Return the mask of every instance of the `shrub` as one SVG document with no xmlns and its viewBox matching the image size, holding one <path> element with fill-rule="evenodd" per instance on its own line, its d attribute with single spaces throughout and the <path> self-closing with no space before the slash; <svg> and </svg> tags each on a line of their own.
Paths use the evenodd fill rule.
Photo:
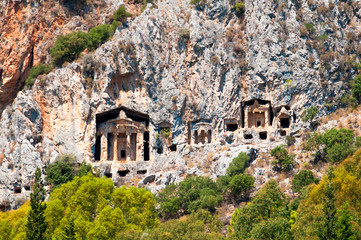
<svg viewBox="0 0 361 240">
<path fill-rule="evenodd" d="M 243 14 L 245 9 L 245 5 L 243 1 L 235 3 L 235 5 L 233 6 L 236 10 L 237 14 L 241 15 L 242 14 Z"/>
<path fill-rule="evenodd" d="M 116 21 L 118 21 L 122 23 L 124 23 L 127 18 L 132 16 L 132 14 L 128 12 L 127 11 L 124 5 L 122 5 L 114 12 L 113 17 L 113 19 Z"/>
<path fill-rule="evenodd" d="M 75 162 L 76 159 L 75 159 L 74 155 L 67 154 L 62 156 L 57 157 L 56 161 L 48 166 L 46 170 L 46 178 L 47 184 L 52 185 L 54 189 L 65 183 L 69 181 L 73 180 L 74 176 L 73 170 L 74 172 L 73 166 Z"/>
<path fill-rule="evenodd" d="M 351 84 L 352 90 L 352 95 L 360 104 L 361 98 L 361 75 L 357 75 L 353 80 Z"/>
<path fill-rule="evenodd" d="M 285 139 L 287 146 L 290 146 L 295 144 L 296 140 L 294 136 L 288 135 L 287 135 Z"/>
<path fill-rule="evenodd" d="M 266 183 L 266 184 L 255 196 L 250 203 L 243 207 L 236 209 L 232 217 L 230 225 L 228 229 L 230 233 L 231 237 L 235 237 L 235 239 L 290 239 L 288 238 L 278 238 L 277 234 L 289 232 L 290 227 L 287 223 L 289 214 L 287 208 L 288 200 L 279 187 L 277 182 L 272 179 Z M 275 224 L 277 226 L 274 230 L 271 222 L 277 217 L 282 217 Z M 273 229 L 268 235 L 267 236 L 267 231 Z M 280 224 L 278 224 L 280 220 Z"/>
<path fill-rule="evenodd" d="M 67 154 L 57 157 L 56 161 L 48 166 L 46 170 L 46 176 L 47 184 L 53 185 L 53 188 L 57 188 L 61 185 L 69 181 L 73 180 L 74 176 L 83 176 L 89 174 L 87 173 L 92 173 L 92 167 L 90 164 L 86 164 L 85 162 L 81 163 L 79 167 L 76 167 L 76 159 L 74 155 L 70 154 Z"/>
<path fill-rule="evenodd" d="M 201 7 L 205 6 L 205 5 L 207 2 L 207 0 L 191 0 L 190 3 L 190 4 L 195 5 Z"/>
<path fill-rule="evenodd" d="M 196 176 L 194 177 L 188 177 L 177 185 L 173 184 L 166 186 L 166 188 L 159 193 L 158 200 L 160 204 L 160 212 L 163 216 L 168 217 L 176 216 L 180 214 L 190 213 L 199 209 L 206 209 L 210 211 L 214 211 L 216 207 L 222 200 L 221 192 L 216 183 L 207 177 Z"/>
<path fill-rule="evenodd" d="M 244 173 L 245 169 L 249 166 L 250 157 L 244 152 L 241 152 L 237 157 L 233 158 L 226 171 L 227 175 L 231 177 L 232 177 L 238 174 Z"/>
<path fill-rule="evenodd" d="M 285 149 L 285 145 L 281 145 L 271 150 L 271 156 L 275 157 L 276 160 L 272 162 L 272 163 L 276 169 L 277 170 L 282 171 L 282 170 L 286 171 L 290 171 L 293 167 L 295 154 L 289 154 L 287 150 Z"/>
<path fill-rule="evenodd" d="M 69 62 L 74 60 L 79 57 L 80 53 L 89 45 L 89 39 L 87 35 L 87 34 L 81 31 L 77 31 L 72 33 L 58 37 L 54 45 L 50 50 L 50 54 L 52 57 L 54 66 L 62 66 L 63 63 L 67 61 Z"/>
<path fill-rule="evenodd" d="M 97 48 L 103 43 L 107 41 L 114 33 L 115 29 L 114 30 L 114 26 L 107 24 L 102 24 L 104 25 L 100 25 L 93 28 L 88 32 L 89 44 L 89 50 L 93 50 Z"/>
<path fill-rule="evenodd" d="M 319 111 L 317 107 L 316 106 L 312 106 L 312 107 L 306 109 L 301 115 L 301 117 L 304 122 L 311 121 L 314 119 Z"/>
<path fill-rule="evenodd" d="M 340 129 L 333 128 L 329 130 L 327 130 L 322 134 L 316 133 L 309 137 L 305 145 L 306 150 L 316 151 L 316 155 L 317 155 L 319 159 L 329 161 L 327 162 L 336 163 L 341 161 L 344 159 L 350 154 L 354 152 L 357 146 L 357 142 L 355 142 L 354 134 L 352 130 L 342 128 Z"/>
<path fill-rule="evenodd" d="M 29 87 L 33 86 L 34 82 L 34 78 L 35 79 L 40 75 L 44 74 L 48 74 L 53 68 L 50 66 L 46 65 L 42 63 L 38 64 L 40 65 L 34 66 L 30 69 L 30 70 L 28 78 L 25 80 L 25 84 L 28 88 Z"/>
<path fill-rule="evenodd" d="M 190 38 L 190 30 L 186 28 L 181 28 L 178 30 L 178 34 L 181 40 L 182 39 L 184 41 L 188 41 Z"/>
<path fill-rule="evenodd" d="M 240 174 L 233 177 L 229 184 L 229 187 L 234 195 L 236 195 L 247 196 L 249 191 L 254 187 L 254 178 L 251 176 L 247 174 Z"/>
<path fill-rule="evenodd" d="M 305 170 L 301 170 L 298 174 L 297 173 L 292 181 L 292 187 L 293 191 L 298 192 L 300 192 L 302 188 L 303 188 L 311 184 L 312 183 L 316 183 L 316 184 L 320 181 L 316 178 L 315 178 L 312 172 L 313 171 Z"/>
</svg>

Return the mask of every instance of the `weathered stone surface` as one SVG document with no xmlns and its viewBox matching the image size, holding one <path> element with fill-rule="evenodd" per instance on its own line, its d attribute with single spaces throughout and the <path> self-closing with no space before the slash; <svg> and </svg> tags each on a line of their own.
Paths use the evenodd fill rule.
<svg viewBox="0 0 361 240">
<path fill-rule="evenodd" d="M 37 166 L 45 166 L 54 161 L 59 154 L 74 153 L 79 161 L 93 162 L 103 174 L 108 174 L 118 184 L 142 184 L 149 175 L 155 180 L 146 184 L 154 193 L 172 182 L 178 183 L 188 175 L 207 175 L 214 179 L 224 174 L 231 160 L 243 150 L 251 155 L 257 186 L 267 181 L 267 173 L 272 171 L 271 166 L 258 167 L 258 162 L 264 160 L 257 155 L 268 153 L 271 148 L 284 143 L 284 138 L 272 125 L 265 140 L 258 138 L 246 140 L 242 128 L 232 133 L 225 131 L 224 119 L 235 118 L 239 120 L 242 115 L 242 102 L 246 100 L 259 99 L 270 101 L 273 109 L 289 106 L 296 116 L 289 133 L 296 135 L 305 125 L 301 124 L 300 116 L 304 108 L 314 105 L 320 108 L 320 116 L 330 111 L 322 105 L 331 98 L 336 99 L 346 93 L 342 79 L 347 74 L 339 69 L 344 52 L 343 47 L 349 43 L 343 33 L 347 31 L 356 33 L 360 23 L 358 14 L 347 19 L 337 7 L 332 10 L 329 25 L 335 26 L 334 34 L 324 44 L 335 52 L 341 53 L 339 59 L 330 60 L 330 68 L 323 67 L 320 53 L 307 43 L 308 38 L 300 36 L 300 30 L 306 23 L 313 22 L 317 33 L 327 32 L 328 26 L 323 29 L 324 17 L 309 8 L 306 1 L 302 1 L 302 7 L 295 6 L 294 1 L 289 1 L 282 7 L 273 1 L 259 0 L 255 1 L 245 0 L 246 10 L 243 18 L 238 18 L 228 0 L 210 0 L 203 10 L 196 9 L 186 0 L 170 0 L 157 3 L 157 7 L 148 6 L 145 11 L 116 32 L 112 39 L 90 54 L 94 78 L 87 79 L 88 64 L 81 59 L 53 71 L 46 76 L 39 77 L 32 89 L 20 92 L 12 103 L 6 107 L 1 116 L 0 149 L 4 157 L 0 162 L 0 185 L 2 200 L 10 199 L 11 206 L 15 207 L 14 183 L 24 187 L 29 183 Z M 122 106 L 149 115 L 151 160 L 147 162 L 94 162 L 96 131 L 96 114 L 113 109 Z M 212 129 L 212 143 L 188 144 L 188 122 L 207 118 Z M 167 120 L 172 126 L 172 143 L 177 145 L 177 151 L 171 152 L 165 145 L 163 154 L 157 154 L 158 144 L 156 134 L 157 124 Z M 67 29 L 76 30 L 85 26 L 78 17 L 68 18 Z M 10 79 L 19 79 L 21 70 L 17 69 L 3 78 L 4 88 L 6 81 L 15 82 Z M 24 69 L 28 68 L 28 51 L 20 50 L 26 52 L 15 62 L 21 62 Z M 97 22 L 103 22 L 108 15 L 100 11 Z M 259 128 L 246 129 L 251 135 L 258 136 Z M 113 5 L 106 5 L 110 10 L 115 8 L 121 1 L 111 1 Z M 0 10 L 1 16 L 14 17 L 12 13 Z M 118 170 L 130 170 L 125 177 L 119 176 Z M 182 29 L 189 30 L 189 36 L 180 34 Z M 44 42 L 38 41 L 39 48 L 46 49 Z M 57 32 L 65 32 L 62 27 L 57 27 Z M 350 70 L 346 73 L 351 77 L 355 73 Z M 29 191 L 22 191 L 25 198 Z M 29 45 L 25 37 L 21 40 Z M 36 30 L 34 36 L 43 30 Z M 312 56 L 314 63 L 308 61 Z"/>
</svg>

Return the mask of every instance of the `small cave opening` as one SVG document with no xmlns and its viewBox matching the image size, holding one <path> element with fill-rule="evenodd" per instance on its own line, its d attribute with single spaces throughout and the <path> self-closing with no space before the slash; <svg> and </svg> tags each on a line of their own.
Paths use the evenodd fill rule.
<svg viewBox="0 0 361 240">
<path fill-rule="evenodd" d="M 138 169 L 137 174 L 143 174 L 143 175 L 147 173 L 147 170 L 139 170 Z"/>
<path fill-rule="evenodd" d="M 256 127 L 261 127 L 262 126 L 262 122 L 261 121 L 257 121 L 256 123 Z"/>
<path fill-rule="evenodd" d="M 94 159 L 95 161 L 99 161 L 101 157 L 101 136 L 97 136 L 96 138 L 95 147 Z"/>
<path fill-rule="evenodd" d="M 163 148 L 161 147 L 157 147 L 157 152 L 158 154 L 162 154 L 163 152 Z"/>
<path fill-rule="evenodd" d="M 227 131 L 229 131 L 233 132 L 237 130 L 238 128 L 238 124 L 234 123 L 229 123 L 231 124 L 227 124 L 226 127 Z"/>
<path fill-rule="evenodd" d="M 265 140 L 267 139 L 267 132 L 259 132 L 259 135 L 260 139 Z"/>
<path fill-rule="evenodd" d="M 281 136 L 286 136 L 287 134 L 285 130 L 281 130 L 280 133 Z"/>
<path fill-rule="evenodd" d="M 112 173 L 108 172 L 107 171 L 104 175 L 108 178 L 112 178 Z"/>
<path fill-rule="evenodd" d="M 120 154 L 121 159 L 125 159 L 126 157 L 126 150 L 122 150 L 121 149 Z"/>
<path fill-rule="evenodd" d="M 21 192 L 21 186 L 14 186 L 14 194 L 20 194 Z"/>
<path fill-rule="evenodd" d="M 29 185 L 25 185 L 24 188 L 26 191 L 30 191 L 30 186 Z"/>
<path fill-rule="evenodd" d="M 146 133 L 145 131 L 143 135 L 144 145 L 144 161 L 149 161 L 150 157 L 149 150 L 149 133 L 147 130 Z"/>
<path fill-rule="evenodd" d="M 131 171 L 127 170 L 118 170 L 118 174 L 120 177 L 124 177 Z"/>
<path fill-rule="evenodd" d="M 173 144 L 169 147 L 170 151 L 175 152 L 177 151 L 177 145 L 175 144 Z"/>
<path fill-rule="evenodd" d="M 252 139 L 253 138 L 252 134 L 244 134 L 244 138 L 247 139 Z"/>
<path fill-rule="evenodd" d="M 288 118 L 281 118 L 280 121 L 281 128 L 289 128 L 290 124 L 290 119 Z"/>
</svg>

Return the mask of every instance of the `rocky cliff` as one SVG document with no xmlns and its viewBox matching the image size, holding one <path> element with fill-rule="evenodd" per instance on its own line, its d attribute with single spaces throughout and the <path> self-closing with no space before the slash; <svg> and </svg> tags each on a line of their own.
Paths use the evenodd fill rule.
<svg viewBox="0 0 361 240">
<path fill-rule="evenodd" d="M 32 89 L 18 92 L 16 98 L 2 111 L 0 141 L 0 188 L 3 205 L 14 207 L 28 196 L 32 177 L 37 166 L 44 167 L 55 160 L 59 154 L 72 153 L 76 155 L 79 162 L 83 160 L 90 162 L 118 184 L 145 184 L 154 191 L 161 189 L 167 184 L 181 180 L 187 174 L 208 175 L 214 178 L 224 173 L 230 161 L 241 151 L 248 151 L 255 163 L 273 147 L 284 142 L 284 135 L 279 130 L 277 120 L 282 111 L 292 112 L 289 134 L 296 136 L 303 125 L 299 117 L 304 109 L 312 105 L 319 107 L 321 116 L 336 108 L 340 97 L 347 94 L 349 81 L 355 73 L 355 65 L 358 61 L 361 6 L 357 1 L 300 1 L 245 0 L 245 12 L 237 13 L 233 6 L 234 2 L 226 0 L 209 1 L 203 6 L 191 6 L 188 0 L 169 0 L 148 4 L 145 11 L 117 30 L 112 39 L 93 52 L 84 55 L 79 59 L 38 78 Z M 83 12 L 69 12 L 68 17 L 55 17 L 44 11 L 41 1 L 25 2 L 6 2 L 0 16 L 6 19 L 0 29 L 10 29 L 2 32 L 0 61 L 2 65 L 2 97 L 5 101 L 19 88 L 28 68 L 38 62 L 51 60 L 46 52 L 53 41 L 44 41 L 44 35 L 48 38 L 77 29 L 89 29 L 81 20 L 90 16 L 98 23 L 104 22 L 111 10 L 119 6 L 120 2 L 104 2 L 103 11 L 96 8 Z M 121 107 L 141 113 L 149 118 L 149 130 L 150 160 L 129 162 L 101 160 L 95 159 L 98 130 L 97 116 Z M 260 126 L 244 128 L 245 106 L 255 99 L 272 107 L 269 127 Z M 40 27 L 31 21 L 25 27 L 18 17 L 24 17 L 33 11 L 37 13 L 48 27 Z M 253 169 L 259 186 L 265 181 L 258 175 L 274 176 L 268 164 Z M 197 143 L 195 132 L 202 129 L 203 125 L 210 130 L 211 143 Z M 159 126 L 164 122 L 170 124 L 171 138 L 163 139 L 159 134 Z M 227 122 L 238 123 L 236 131 L 227 131 Z M 258 136 L 258 127 L 266 132 L 266 138 Z M 175 145 L 177 149 L 167 149 L 171 145 Z M 18 36 L 18 40 L 12 40 L 14 35 Z M 254 139 L 247 139 L 250 133 Z M 125 170 L 128 176 L 121 176 Z"/>
</svg>

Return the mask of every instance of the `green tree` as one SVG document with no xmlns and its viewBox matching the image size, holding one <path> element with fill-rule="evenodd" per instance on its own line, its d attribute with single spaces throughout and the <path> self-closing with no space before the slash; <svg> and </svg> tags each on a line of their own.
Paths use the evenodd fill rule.
<svg viewBox="0 0 361 240">
<path fill-rule="evenodd" d="M 356 150 L 358 144 L 355 140 L 354 134 L 353 130 L 345 129 L 343 128 L 339 129 L 334 128 L 327 130 L 322 134 L 315 133 L 309 137 L 306 143 L 305 148 L 307 150 L 316 151 L 316 152 L 321 160 L 325 160 L 332 163 L 337 163 L 341 161 L 351 154 Z"/>
<path fill-rule="evenodd" d="M 342 208 L 342 209 L 337 211 L 337 217 L 338 215 L 337 224 L 337 233 L 336 231 L 337 240 L 355 240 L 356 238 L 355 234 L 353 230 L 352 223 L 353 218 L 350 211 L 347 209 L 347 205 L 349 204 L 345 204 Z"/>
<path fill-rule="evenodd" d="M 132 16 L 132 14 L 128 12 L 127 11 L 124 5 L 122 5 L 114 12 L 113 17 L 114 20 L 123 23 L 125 22 L 127 18 Z"/>
<path fill-rule="evenodd" d="M 254 179 L 251 175 L 245 174 L 240 174 L 233 177 L 229 184 L 229 187 L 234 195 L 239 195 L 242 197 L 247 197 L 249 192 L 254 186 Z"/>
<path fill-rule="evenodd" d="M 316 178 L 315 178 L 312 172 L 313 171 L 305 170 L 301 170 L 298 174 L 297 173 L 292 181 L 292 187 L 293 191 L 298 192 L 300 192 L 302 188 L 303 188 L 311 184 L 312 183 L 316 183 L 316 184 L 320 181 Z"/>
<path fill-rule="evenodd" d="M 301 119 L 305 122 L 311 121 L 312 122 L 314 118 L 315 118 L 319 111 L 319 109 L 315 106 L 314 106 L 307 108 L 301 115 Z"/>
<path fill-rule="evenodd" d="M 106 42 L 109 38 L 113 36 L 115 29 L 111 25 L 107 24 L 103 24 L 90 29 L 90 30 L 87 35 L 89 39 L 89 47 L 88 45 L 89 50 L 93 50 L 99 47 L 102 43 Z"/>
<path fill-rule="evenodd" d="M 199 209 L 206 209 L 210 211 L 214 211 L 216 206 L 222 201 L 221 191 L 216 183 L 208 177 L 196 176 L 194 177 L 188 177 L 177 185 L 172 184 L 165 187 L 166 188 L 159 193 L 158 201 L 160 204 L 160 213 L 167 218 L 176 216 L 180 214 L 190 213 Z"/>
<path fill-rule="evenodd" d="M 56 41 L 54 45 L 50 50 L 50 54 L 53 60 L 53 65 L 58 67 L 62 66 L 63 63 L 67 61 L 70 62 L 78 58 L 79 57 L 81 52 L 88 46 L 89 46 L 89 39 L 87 34 L 81 31 L 77 31 L 66 35 L 60 36 L 56 39 Z"/>
<path fill-rule="evenodd" d="M 35 172 L 35 176 L 33 188 L 33 192 L 30 195 L 30 204 L 31 208 L 28 215 L 28 220 L 26 226 L 26 240 L 45 240 L 45 232 L 47 228 L 47 223 L 46 225 L 45 219 L 44 212 L 46 208 L 46 204 L 43 202 L 45 198 L 45 190 L 42 183 L 41 174 L 40 168 L 37 168 Z"/>
<path fill-rule="evenodd" d="M 353 80 L 351 83 L 351 89 L 352 87 L 351 93 L 352 91 L 352 96 L 357 99 L 357 100 L 360 104 L 361 98 L 361 75 L 357 75 Z"/>
<path fill-rule="evenodd" d="M 336 234 L 337 225 L 336 218 L 336 212 L 337 210 L 335 206 L 335 199 L 336 201 L 335 193 L 335 189 L 332 181 L 334 177 L 334 173 L 332 168 L 327 173 L 328 177 L 328 181 L 324 191 L 324 200 L 323 211 L 325 215 L 323 226 L 321 226 L 319 230 L 318 235 L 321 240 L 329 240 L 336 239 L 337 235 Z"/>
<path fill-rule="evenodd" d="M 285 149 L 285 145 L 280 145 L 282 146 L 277 146 L 277 147 L 271 150 L 271 156 L 275 157 L 276 160 L 272 162 L 272 163 L 276 169 L 276 170 L 283 171 L 290 171 L 293 167 L 295 154 L 289 154 L 287 150 Z"/>
<path fill-rule="evenodd" d="M 272 228 L 272 220 L 267 220 L 274 218 L 285 218 L 285 220 L 279 219 L 277 221 L 273 227 L 286 226 L 285 228 L 288 229 L 290 225 L 284 224 L 288 219 L 290 212 L 287 207 L 289 201 L 280 188 L 275 180 L 270 180 L 255 196 L 250 203 L 243 207 L 235 210 L 234 215 L 233 213 L 230 226 L 228 229 L 232 237 L 238 239 L 246 239 L 255 238 L 266 239 L 268 238 L 263 238 L 268 230 L 266 230 Z M 276 233 L 274 233 L 275 237 L 274 239 L 278 239 Z"/>
<path fill-rule="evenodd" d="M 51 164 L 47 167 L 46 172 L 46 179 L 48 184 L 53 186 L 53 188 L 56 188 L 65 183 L 74 179 L 74 165 L 76 160 L 74 155 L 68 154 L 64 154 L 66 155 L 58 156 L 54 163 Z"/>
<path fill-rule="evenodd" d="M 40 65 L 34 66 L 30 69 L 30 70 L 28 78 L 25 80 L 25 84 L 28 88 L 29 87 L 33 86 L 34 82 L 34 79 L 38 77 L 40 75 L 44 74 L 48 74 L 53 68 L 53 67 L 46 65 L 42 63 L 38 64 Z"/>
<path fill-rule="evenodd" d="M 238 174 L 244 173 L 245 169 L 249 166 L 250 158 L 245 152 L 241 152 L 237 157 L 233 158 L 226 171 L 226 174 L 232 177 Z"/>
</svg>

